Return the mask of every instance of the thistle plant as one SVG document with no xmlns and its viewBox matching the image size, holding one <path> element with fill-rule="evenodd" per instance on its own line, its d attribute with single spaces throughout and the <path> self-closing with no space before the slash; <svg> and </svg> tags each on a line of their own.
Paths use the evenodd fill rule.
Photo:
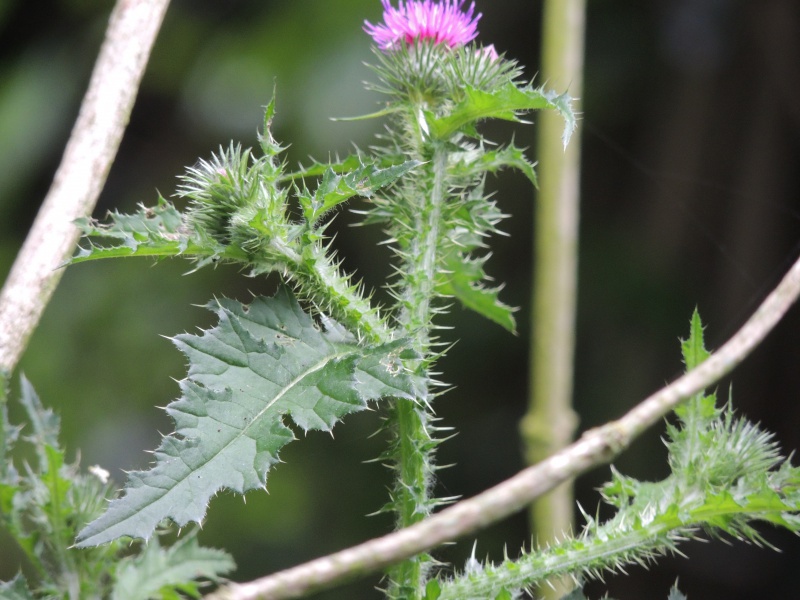
<svg viewBox="0 0 800 600">
<path fill-rule="evenodd" d="M 440 381 L 435 364 L 454 340 L 440 333 L 440 316 L 455 302 L 487 318 L 487 324 L 515 332 L 514 309 L 503 302 L 485 271 L 491 239 L 505 216 L 485 188 L 487 178 L 507 169 L 518 169 L 536 186 L 534 165 L 521 147 L 485 138 L 481 125 L 491 118 L 521 123 L 533 111 L 554 111 L 564 119 L 563 144 L 567 145 L 576 123 L 569 96 L 524 82 L 519 64 L 476 42 L 480 13 L 462 0 L 400 2 L 397 8 L 385 0 L 383 23 L 363 23 L 375 44 L 372 89 L 383 94 L 384 105 L 373 115 L 387 124 L 373 147 L 344 158 L 290 169 L 270 128 L 280 105 L 278 92 L 268 103 L 255 149 L 233 143 L 185 170 L 176 189 L 184 210 L 164 197 L 132 214 L 111 213 L 105 223 L 86 217 L 76 220 L 84 240 L 71 265 L 116 257 L 188 258 L 196 269 L 232 262 L 250 277 L 274 277 L 278 292 L 246 303 L 219 297 L 207 302 L 217 324 L 199 334 L 180 334 L 170 339 L 189 361 L 188 374 L 179 384 L 180 397 L 165 407 L 176 428 L 161 441 L 150 469 L 131 472 L 120 495 L 73 467 L 66 469 L 57 442 L 55 420 L 25 383 L 22 400 L 32 425 L 38 461 L 21 475 L 12 461 L 19 436 L 2 403 L 0 517 L 36 569 L 31 577 L 20 576 L 0 587 L 1 597 L 54 597 L 175 598 L 178 592 L 198 596 L 199 579 L 215 582 L 233 567 L 224 552 L 200 548 L 191 532 L 167 549 L 158 544 L 172 525 L 180 529 L 204 521 L 210 500 L 223 489 L 240 494 L 265 489 L 282 449 L 302 431 L 331 429 L 349 414 L 372 407 L 381 413 L 389 441 L 380 458 L 395 478 L 382 511 L 393 514 L 397 533 L 300 570 L 253 583 L 222 587 L 216 598 L 293 598 L 365 573 L 382 570 L 384 596 L 399 599 L 516 598 L 553 575 L 568 575 L 578 582 L 674 551 L 685 538 L 727 534 L 758 543 L 764 542 L 752 523 L 760 520 L 798 531 L 798 472 L 780 454 L 770 435 L 736 416 L 701 389 L 726 373 L 758 337 L 748 333 L 737 355 L 716 360 L 706 350 L 697 313 L 682 351 L 689 376 L 705 368 L 708 377 L 645 403 L 632 416 L 588 434 L 583 441 L 538 468 L 549 473 L 547 480 L 517 478 L 475 499 L 459 502 L 431 494 L 437 470 L 435 452 L 451 430 L 435 416 L 435 402 L 450 382 Z M 668 427 L 670 474 L 663 482 L 643 483 L 615 472 L 601 494 L 616 514 L 603 523 L 587 515 L 583 533 L 548 547 L 524 549 L 520 557 L 494 564 L 473 559 L 450 572 L 435 560 L 435 546 L 470 533 L 527 505 L 533 498 L 592 465 L 608 462 L 645 428 L 676 407 L 677 423 Z M 390 301 L 384 307 L 339 263 L 327 231 L 337 212 L 356 197 L 363 225 L 380 225 L 393 252 L 393 276 L 385 283 Z M 795 271 L 777 296 L 783 311 L 800 289 Z M 138 577 L 160 584 L 130 591 Z M 130 539 L 138 541 L 131 556 L 119 556 Z M 55 568 L 42 556 L 56 555 Z M 207 569 L 190 569 L 200 559 Z"/>
</svg>

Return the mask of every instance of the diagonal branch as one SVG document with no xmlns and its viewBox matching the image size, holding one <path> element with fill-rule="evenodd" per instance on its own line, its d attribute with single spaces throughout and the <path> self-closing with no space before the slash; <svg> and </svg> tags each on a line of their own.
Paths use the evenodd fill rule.
<svg viewBox="0 0 800 600">
<path fill-rule="evenodd" d="M 632 443 L 637 436 L 661 419 L 684 400 L 711 385 L 730 372 L 759 344 L 781 319 L 800 294 L 800 258 L 789 272 L 740 330 L 724 345 L 696 368 L 644 400 L 620 419 L 586 432 L 578 441 L 536 465 L 528 468 L 502 483 L 472 498 L 462 501 L 411 527 L 281 572 L 244 584 L 232 584 L 207 597 L 207 600 L 275 600 L 301 597 L 385 568 L 389 565 L 481 529 L 522 509 L 535 499 L 561 483 L 592 468 L 609 462 Z"/>
<path fill-rule="evenodd" d="M 73 223 L 76 218 L 90 214 L 95 205 L 121 141 L 151 49 L 170 0 L 118 0 L 110 19 L 106 35 L 75 125 L 53 182 L 34 223 L 14 263 L 0 295 L 0 378 L 9 376 L 17 364 L 63 272 L 59 267 L 71 256 L 80 233 Z"/>
</svg>

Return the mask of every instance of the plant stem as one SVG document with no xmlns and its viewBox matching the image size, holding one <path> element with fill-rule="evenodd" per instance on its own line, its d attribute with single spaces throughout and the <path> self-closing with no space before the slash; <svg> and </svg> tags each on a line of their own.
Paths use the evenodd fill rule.
<svg viewBox="0 0 800 600">
<path fill-rule="evenodd" d="M 640 519 L 636 527 L 629 526 L 633 519 L 625 527 L 616 519 L 602 525 L 590 535 L 579 540 L 569 539 L 541 553 L 531 553 L 516 561 L 509 561 L 494 567 L 489 565 L 479 577 L 466 574 L 444 584 L 438 600 L 460 600 L 464 598 L 494 598 L 502 588 L 513 589 L 524 588 L 529 581 L 540 581 L 560 575 L 590 571 L 595 572 L 621 570 L 628 564 L 646 564 L 654 557 L 670 553 L 681 540 L 697 538 L 697 530 L 713 529 L 716 521 L 744 515 L 754 520 L 775 514 L 777 509 L 756 499 L 734 508 L 727 506 L 723 509 L 713 502 L 694 507 L 687 506 L 678 511 L 659 511 L 655 520 Z"/>
<path fill-rule="evenodd" d="M 303 250 L 274 240 L 272 250 L 293 268 L 286 270 L 286 277 L 298 281 L 300 290 L 307 290 L 310 300 L 326 299 L 327 304 L 319 307 L 370 343 L 385 343 L 391 340 L 391 334 L 377 311 L 361 293 L 358 285 L 352 284 L 349 276 L 342 273 L 321 244 L 317 242 L 307 244 Z"/>
<path fill-rule="evenodd" d="M 415 195 L 419 203 L 415 215 L 414 231 L 420 233 L 411 240 L 405 268 L 406 286 L 401 297 L 402 310 L 398 319 L 400 328 L 412 339 L 412 346 L 422 358 L 417 366 L 420 375 L 427 381 L 430 361 L 430 325 L 433 315 L 432 305 L 438 261 L 437 256 L 440 239 L 440 223 L 446 187 L 447 150 L 438 144 L 429 163 L 432 170 L 430 188 Z M 426 398 L 420 398 L 416 403 L 405 400 L 397 400 L 393 408 L 396 431 L 395 449 L 397 465 L 397 480 L 395 484 L 393 501 L 397 512 L 397 529 L 404 529 L 424 519 L 431 513 L 434 503 L 428 495 L 433 477 L 433 454 L 436 444 L 431 435 L 432 426 Z M 389 598 L 421 598 L 424 592 L 426 573 L 426 557 L 417 556 L 400 563 L 392 572 L 392 582 L 389 589 Z"/>
<path fill-rule="evenodd" d="M 63 273 L 59 268 L 73 253 L 80 232 L 73 221 L 92 212 L 118 148 L 132 108 L 138 87 L 169 0 L 119 0 L 110 18 L 108 29 L 74 128 L 51 187 L 0 294 L 0 379 L 10 377 Z"/>
<path fill-rule="evenodd" d="M 535 227 L 534 287 L 532 311 L 529 409 L 521 424 L 527 464 L 535 464 L 566 446 L 573 438 L 578 419 L 571 407 L 576 304 L 579 203 L 580 139 L 577 133 L 565 151 L 562 147 L 563 121 L 554 111 L 543 111 L 539 117 L 538 148 L 540 188 L 536 204 Z M 583 70 L 585 0 L 544 0 L 541 78 L 555 89 L 568 89 L 573 97 L 580 95 Z M 573 499 L 571 483 L 567 482 L 533 504 L 530 515 L 531 525 L 539 544 L 548 544 L 571 530 L 573 522 Z M 564 590 L 542 590 L 546 597 L 561 597 Z"/>
<path fill-rule="evenodd" d="M 302 597 L 386 568 L 390 565 L 477 531 L 524 508 L 532 501 L 562 483 L 594 467 L 610 462 L 648 428 L 660 420 L 683 401 L 713 384 L 729 373 L 750 354 L 783 317 L 800 295 L 800 258 L 781 282 L 737 333 L 700 365 L 648 397 L 619 419 L 585 432 L 580 440 L 485 492 L 449 507 L 411 527 L 284 571 L 244 584 L 232 584 L 209 596 L 207 600 L 278 600 Z"/>
</svg>

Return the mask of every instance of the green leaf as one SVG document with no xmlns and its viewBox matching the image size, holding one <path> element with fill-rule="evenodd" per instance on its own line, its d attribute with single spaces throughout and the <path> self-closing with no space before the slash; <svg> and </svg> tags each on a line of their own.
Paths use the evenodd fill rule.
<svg viewBox="0 0 800 600">
<path fill-rule="evenodd" d="M 46 471 L 42 467 L 42 481 L 47 488 L 49 496 L 48 500 L 50 507 L 49 516 L 52 521 L 51 525 L 54 532 L 62 530 L 63 526 L 72 514 L 73 507 L 68 498 L 68 493 L 73 484 L 71 480 L 63 477 L 61 472 L 64 465 L 64 453 L 59 447 L 44 446 L 44 452 L 46 459 Z"/>
<path fill-rule="evenodd" d="M 271 133 L 271 125 L 275 114 L 276 94 L 276 90 L 274 86 L 272 98 L 265 108 L 265 114 L 263 122 L 263 131 L 258 137 L 260 145 L 265 157 L 271 159 L 275 157 L 286 149 L 275 141 Z"/>
<path fill-rule="evenodd" d="M 352 154 L 341 160 L 331 163 L 321 162 L 314 160 L 310 166 L 306 167 L 299 167 L 297 171 L 284 174 L 277 180 L 282 182 L 321 176 L 325 174 L 329 169 L 340 174 L 346 173 L 354 170 L 363 165 L 364 157 L 359 154 Z"/>
<path fill-rule="evenodd" d="M 506 147 L 490 151 L 485 151 L 480 158 L 480 165 L 488 172 L 494 173 L 503 168 L 510 167 L 518 170 L 527 177 L 530 182 L 536 187 L 538 187 L 538 182 L 533 163 L 527 160 L 522 149 L 512 145 Z"/>
<path fill-rule="evenodd" d="M 17 574 L 11 581 L 5 582 L 0 582 L 0 600 L 34 600 L 35 597 L 30 590 L 26 581 L 22 574 Z"/>
<path fill-rule="evenodd" d="M 0 402 L 0 483 L 4 483 L 16 485 L 18 475 L 14 467 L 12 460 L 12 452 L 19 437 L 21 429 L 21 426 L 14 426 L 9 422 L 7 406 L 4 402 Z M 0 502 L 4 496 L 0 495 Z M 2 502 L 0 506 L 2 509 Z"/>
<path fill-rule="evenodd" d="M 48 451 L 59 447 L 60 418 L 51 410 L 44 407 L 28 379 L 21 376 L 21 396 L 20 401 L 26 412 L 28 420 L 32 427 L 33 433 L 25 436 L 26 440 L 32 443 L 37 452 L 40 468 L 44 469 L 51 461 L 52 457 Z M 63 463 L 63 456 L 61 456 L 57 470 Z"/>
<path fill-rule="evenodd" d="M 698 311 L 696 307 L 691 317 L 689 338 L 681 341 L 681 349 L 687 372 L 697 367 L 710 356 L 710 352 L 705 348 L 704 339 L 704 328 Z M 707 422 L 717 416 L 719 412 L 716 406 L 716 394 L 705 395 L 701 392 L 694 396 L 688 401 L 676 407 L 675 412 L 687 425 L 687 429 L 694 429 L 698 424 L 688 424 L 693 419 L 699 419 L 703 422 Z"/>
<path fill-rule="evenodd" d="M 116 582 L 113 589 L 112 600 L 145 600 L 156 598 L 183 597 L 174 592 L 179 590 L 194 597 L 200 597 L 199 580 L 218 582 L 221 576 L 234 570 L 235 566 L 232 557 L 222 550 L 200 547 L 194 535 L 189 535 L 177 541 L 173 546 L 166 548 L 161 547 L 157 537 L 144 546 L 141 554 L 123 559 L 116 570 Z"/>
<path fill-rule="evenodd" d="M 472 259 L 453 254 L 447 259 L 445 272 L 441 274 L 442 281 L 437 285 L 437 291 L 446 296 L 452 296 L 458 299 L 465 307 L 478 313 L 496 323 L 512 333 L 516 333 L 516 324 L 513 314 L 516 310 L 500 301 L 498 295 L 501 288 L 497 287 L 487 287 L 482 283 L 486 277 L 482 266 L 486 258 Z"/>
<path fill-rule="evenodd" d="M 172 204 L 160 197 L 157 207 L 140 207 L 136 213 L 128 215 L 115 212 L 109 213 L 109 223 L 103 224 L 88 218 L 77 219 L 75 223 L 81 229 L 83 236 L 89 239 L 91 245 L 87 248 L 80 248 L 69 264 L 74 264 L 98 259 L 131 256 L 177 256 L 188 250 L 198 251 L 198 248 L 191 247 L 189 234 L 183 226 L 183 217 Z"/>
<path fill-rule="evenodd" d="M 341 175 L 337 174 L 333 168 L 326 169 L 313 197 L 301 196 L 300 200 L 306 220 L 312 225 L 320 218 L 331 209 L 355 196 L 371 197 L 375 191 L 394 182 L 422 163 L 414 159 L 401 164 L 381 169 L 372 164 L 360 165 L 352 171 Z"/>
<path fill-rule="evenodd" d="M 483 119 L 493 118 L 520 122 L 519 113 L 539 109 L 553 109 L 558 111 L 566 121 L 562 138 L 565 147 L 576 125 L 576 119 L 571 107 L 571 99 L 566 95 L 560 95 L 537 88 L 528 87 L 520 88 L 510 82 L 490 92 L 471 87 L 464 89 L 465 96 L 446 117 L 437 118 L 430 112 L 426 113 L 427 125 L 432 136 L 439 139 L 446 139 L 456 132 Z"/>
<path fill-rule="evenodd" d="M 705 349 L 703 327 L 698 310 L 695 308 L 691 318 L 689 338 L 681 343 L 682 352 L 686 370 L 689 371 L 695 368 L 709 357 L 710 353 Z"/>
<path fill-rule="evenodd" d="M 304 312 L 289 291 L 282 287 L 273 298 L 256 298 L 248 307 L 226 299 L 208 306 L 219 318 L 218 325 L 201 336 L 179 335 L 173 340 L 189 359 L 188 377 L 179 384 L 184 395 L 166 408 L 177 424 L 175 433 L 164 438 L 156 453 L 156 464 L 151 470 L 131 472 L 124 496 L 109 505 L 108 511 L 78 534 L 78 547 L 101 544 L 122 536 L 149 538 L 161 519 L 170 518 L 180 526 L 203 519 L 209 499 L 224 487 L 239 493 L 266 486 L 267 470 L 278 461 L 278 451 L 296 436 L 283 420 L 287 415 L 300 430 L 330 430 L 343 415 L 365 409 L 367 401 L 389 396 L 415 399 L 420 385 L 403 367 L 403 359 L 411 358 L 402 341 L 378 346 L 359 345 L 334 324 L 324 331 Z"/>
<path fill-rule="evenodd" d="M 667 600 L 687 600 L 687 597 L 679 591 L 677 582 L 677 580 L 671 589 Z"/>
<path fill-rule="evenodd" d="M 437 579 L 432 579 L 427 582 L 426 589 L 425 600 L 436 600 L 440 597 L 441 593 L 441 587 Z"/>
<path fill-rule="evenodd" d="M 364 166 L 366 160 L 375 165 L 381 169 L 385 169 L 402 165 L 405 161 L 403 156 L 382 155 L 378 157 L 367 158 L 361 154 L 352 154 L 342 159 L 337 158 L 335 162 L 320 162 L 314 159 L 312 164 L 306 167 L 301 166 L 295 171 L 283 174 L 278 179 L 279 182 L 295 181 L 302 179 L 323 176 L 329 169 L 338 174 L 346 174 Z"/>
</svg>

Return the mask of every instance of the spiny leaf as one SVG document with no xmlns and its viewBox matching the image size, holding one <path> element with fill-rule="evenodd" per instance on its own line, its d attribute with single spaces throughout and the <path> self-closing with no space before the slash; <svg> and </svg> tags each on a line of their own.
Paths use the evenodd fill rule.
<svg viewBox="0 0 800 600">
<path fill-rule="evenodd" d="M 33 444 L 37 452 L 40 468 L 44 470 L 49 461 L 46 449 L 59 448 L 60 418 L 50 409 L 45 409 L 27 377 L 21 376 L 21 395 L 20 402 L 25 410 L 30 424 L 33 430 L 32 434 L 25 436 L 26 440 Z"/>
<path fill-rule="evenodd" d="M 337 157 L 336 162 L 320 162 L 314 159 L 310 166 L 306 167 L 301 166 L 295 171 L 283 174 L 278 180 L 282 182 L 321 176 L 330 169 L 339 174 L 346 173 L 356 169 L 363 165 L 364 158 L 359 154 L 352 154 L 341 160 Z"/>
<path fill-rule="evenodd" d="M 339 175 L 331 168 L 326 169 L 313 197 L 299 197 L 307 221 L 312 225 L 320 218 L 331 209 L 355 196 L 371 197 L 374 192 L 381 188 L 391 184 L 422 163 L 418 161 L 411 160 L 401 164 L 381 169 L 372 164 L 362 165 L 347 173 Z"/>
<path fill-rule="evenodd" d="M 200 547 L 195 535 L 189 535 L 177 541 L 173 546 L 166 548 L 161 547 L 157 537 L 143 547 L 141 554 L 123 559 L 116 571 L 116 581 L 112 596 L 113 600 L 147 600 L 151 598 L 163 598 L 177 588 L 193 597 L 200 598 L 199 583 L 200 578 L 216 583 L 221 576 L 234 570 L 235 565 L 230 555 L 221 550 Z M 183 597 L 176 593 L 174 597 Z"/>
<path fill-rule="evenodd" d="M 91 245 L 87 248 L 80 248 L 75 256 L 71 259 L 70 264 L 74 264 L 98 259 L 128 256 L 176 256 L 188 250 L 190 245 L 190 237 L 184 227 L 182 214 L 170 203 L 160 197 L 157 207 L 140 207 L 138 211 L 129 215 L 116 212 L 109 213 L 109 223 L 103 224 L 89 218 L 82 218 L 75 221 L 85 238 L 89 239 Z"/>
<path fill-rule="evenodd" d="M 403 369 L 403 360 L 410 357 L 402 341 L 376 346 L 359 345 L 344 336 L 338 328 L 322 332 L 287 290 L 282 287 L 274 298 L 256 298 L 248 307 L 225 299 L 209 306 L 219 317 L 218 325 L 200 335 L 179 335 L 173 340 L 190 360 L 188 378 L 179 383 L 183 396 L 166 408 L 176 423 L 176 433 L 164 438 L 156 453 L 156 464 L 151 470 L 131 472 L 124 496 L 110 504 L 107 512 L 79 533 L 77 546 L 95 546 L 122 536 L 148 538 L 162 519 L 170 518 L 180 526 L 203 519 L 209 499 L 224 487 L 239 493 L 266 486 L 267 470 L 278 461 L 278 451 L 295 436 L 283 420 L 287 416 L 304 431 L 310 429 L 329 430 L 344 415 L 365 409 L 367 401 L 389 396 L 415 399 L 420 384 Z"/>
<path fill-rule="evenodd" d="M 687 372 L 697 367 L 710 356 L 710 352 L 705 348 L 702 320 L 696 307 L 691 317 L 689 338 L 681 341 L 681 349 Z M 705 395 L 702 391 L 694 396 L 687 402 L 677 407 L 675 411 L 686 425 L 686 429 L 690 430 L 698 425 L 690 423 L 693 419 L 699 419 L 703 422 L 707 422 L 717 416 L 719 412 L 716 406 L 716 394 Z M 690 431 L 688 435 L 694 437 L 694 433 Z"/>
<path fill-rule="evenodd" d="M 687 598 L 684 594 L 679 591 L 677 581 L 676 582 L 671 589 L 667 600 L 687 600 Z"/>
<path fill-rule="evenodd" d="M 7 406 L 4 402 L 0 402 L 0 484 L 7 483 L 16 485 L 18 475 L 15 469 L 11 458 L 13 450 L 18 440 L 22 427 L 13 425 L 9 422 Z M 0 510 L 3 506 L 2 501 L 3 497 L 2 493 L 2 487 L 0 487 Z"/>
<path fill-rule="evenodd" d="M 687 372 L 698 366 L 710 356 L 704 345 L 704 338 L 703 327 L 698 310 L 695 308 L 691 320 L 689 338 L 681 342 L 682 353 Z"/>
<path fill-rule="evenodd" d="M 0 600 L 34 600 L 35 597 L 29 588 L 23 574 L 17 574 L 12 580 L 5 582 L 0 581 Z"/>
<path fill-rule="evenodd" d="M 481 283 L 487 278 L 482 267 L 484 259 L 469 259 L 453 254 L 448 258 L 445 272 L 441 276 L 442 280 L 437 287 L 437 291 L 443 295 L 455 297 L 467 308 L 476 312 L 496 323 L 512 333 L 516 333 L 516 324 L 513 314 L 517 310 L 500 301 L 498 295 L 500 288 L 487 287 Z"/>
<path fill-rule="evenodd" d="M 301 166 L 295 171 L 281 175 L 278 179 L 279 182 L 296 181 L 296 180 L 322 176 L 329 170 L 339 174 L 345 174 L 363 167 L 366 159 L 364 155 L 360 154 L 352 154 L 342 159 L 336 158 L 334 162 L 321 162 L 313 159 L 312 164 L 306 167 Z M 381 169 L 387 169 L 393 167 L 400 166 L 405 162 L 402 157 L 384 155 L 377 157 L 369 158 L 370 163 Z"/>
<path fill-rule="evenodd" d="M 454 108 L 447 117 L 437 118 L 431 113 L 426 113 L 427 124 L 432 136 L 439 139 L 447 139 L 455 132 L 482 119 L 494 118 L 519 122 L 519 112 L 543 109 L 553 109 L 558 111 L 566 121 L 562 138 L 565 147 L 576 125 L 575 116 L 570 105 L 571 99 L 566 95 L 560 95 L 537 88 L 528 87 L 520 88 L 510 82 L 490 92 L 471 87 L 464 89 L 465 97 Z"/>
<path fill-rule="evenodd" d="M 534 168 L 534 164 L 527 160 L 522 149 L 510 144 L 509 146 L 496 150 L 486 151 L 481 155 L 480 164 L 486 171 L 493 173 L 502 168 L 510 167 L 518 170 L 527 177 L 534 186 L 538 187 L 537 177 Z"/>
<path fill-rule="evenodd" d="M 271 126 L 275 114 L 276 94 L 275 88 L 273 88 L 273 95 L 265 109 L 265 114 L 263 124 L 263 130 L 258 137 L 260 145 L 265 157 L 272 159 L 285 150 L 286 148 L 275 141 L 271 133 Z"/>
</svg>

